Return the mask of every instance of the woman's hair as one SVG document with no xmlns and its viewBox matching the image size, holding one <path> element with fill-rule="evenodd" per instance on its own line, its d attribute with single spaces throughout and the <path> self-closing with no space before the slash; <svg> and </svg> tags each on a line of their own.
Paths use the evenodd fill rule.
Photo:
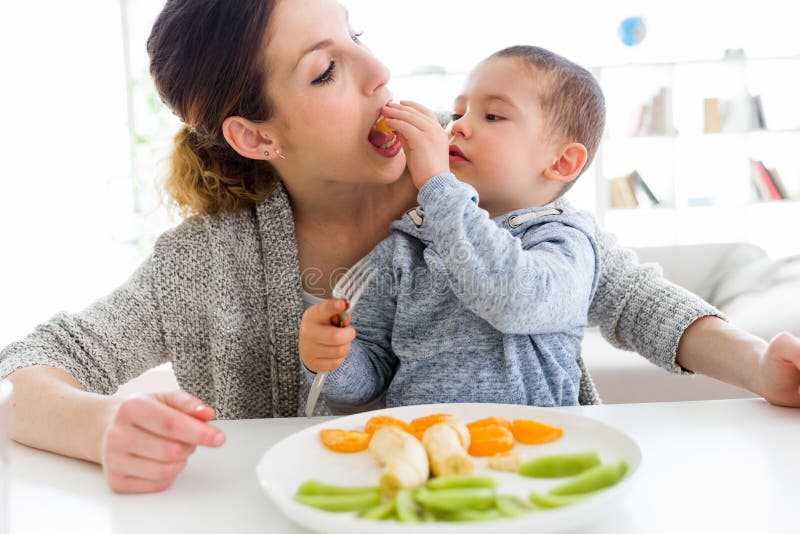
<svg viewBox="0 0 800 534">
<path fill-rule="evenodd" d="M 162 101 L 185 123 L 175 138 L 175 145 L 164 187 L 183 215 L 232 211 L 249 208 L 266 198 L 278 174 L 268 162 L 241 157 L 229 146 L 222 133 L 222 123 L 228 116 L 240 116 L 257 123 L 272 118 L 273 109 L 265 90 L 266 75 L 261 53 L 264 34 L 275 3 L 269 0 L 168 0 L 155 22 L 147 42 L 151 74 Z"/>
<path fill-rule="evenodd" d="M 488 59 L 508 57 L 520 59 L 542 75 L 543 82 L 538 92 L 539 101 L 546 119 L 546 124 L 551 134 L 563 136 L 572 141 L 580 143 L 587 149 L 587 160 L 581 172 L 586 170 L 594 158 L 604 131 L 606 111 L 604 95 L 596 79 L 588 70 L 554 53 L 539 47 L 523 45 L 510 47 L 492 54 Z"/>
</svg>

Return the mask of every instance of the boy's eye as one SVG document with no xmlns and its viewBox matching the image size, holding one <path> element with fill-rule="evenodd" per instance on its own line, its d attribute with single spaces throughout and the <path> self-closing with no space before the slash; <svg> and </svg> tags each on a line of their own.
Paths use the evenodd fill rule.
<svg viewBox="0 0 800 534">
<path fill-rule="evenodd" d="M 501 120 L 504 118 L 497 115 L 491 114 L 486 114 L 486 120 L 492 122 Z"/>
<path fill-rule="evenodd" d="M 335 68 L 335 61 L 331 60 L 328 67 L 320 76 L 311 81 L 312 85 L 322 85 L 330 83 L 334 80 L 333 76 Z"/>
</svg>

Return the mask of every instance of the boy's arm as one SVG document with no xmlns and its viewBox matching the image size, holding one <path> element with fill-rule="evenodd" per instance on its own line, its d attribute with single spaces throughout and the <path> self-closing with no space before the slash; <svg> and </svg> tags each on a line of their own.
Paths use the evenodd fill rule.
<svg viewBox="0 0 800 534">
<path fill-rule="evenodd" d="M 376 272 L 370 284 L 363 294 L 354 311 L 352 325 L 356 331 L 356 338 L 351 344 L 350 350 L 341 366 L 330 372 L 325 381 L 323 391 L 325 397 L 338 403 L 360 405 L 368 403 L 385 391 L 391 381 L 397 366 L 397 359 L 391 349 L 391 338 L 396 306 L 396 297 L 394 293 L 393 272 L 391 265 L 392 235 L 377 246 L 370 254 L 372 258 L 371 263 Z M 315 374 L 306 370 L 308 376 L 312 381 Z"/>
<path fill-rule="evenodd" d="M 517 334 L 547 333 L 587 325 L 587 311 L 594 287 L 597 266 L 595 248 L 589 237 L 578 229 L 557 223 L 544 224 L 526 234 L 524 242 L 496 224 L 477 206 L 475 190 L 448 173 L 434 177 L 420 189 L 418 199 L 424 210 L 424 225 L 447 269 L 452 287 L 461 302 L 476 314 L 504 333 Z"/>
</svg>

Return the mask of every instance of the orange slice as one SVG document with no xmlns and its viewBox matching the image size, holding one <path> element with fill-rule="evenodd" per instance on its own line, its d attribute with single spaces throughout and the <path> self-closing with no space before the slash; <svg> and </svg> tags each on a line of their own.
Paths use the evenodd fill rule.
<svg viewBox="0 0 800 534">
<path fill-rule="evenodd" d="M 468 429 L 477 428 L 485 426 L 499 426 L 504 427 L 511 430 L 511 423 L 506 419 L 502 417 L 490 417 L 474 421 L 466 425 Z"/>
<path fill-rule="evenodd" d="M 374 432 L 380 428 L 387 426 L 393 426 L 412 434 L 414 433 L 410 425 L 402 420 L 389 416 L 375 416 L 368 420 L 365 426 L 364 431 L 370 435 L 374 434 Z"/>
<path fill-rule="evenodd" d="M 514 437 L 511 431 L 504 426 L 492 425 L 485 426 L 470 428 L 470 444 L 468 452 L 473 456 L 492 456 L 507 452 L 514 447 Z"/>
<path fill-rule="evenodd" d="M 527 420 L 519 419 L 513 421 L 511 425 L 511 431 L 516 440 L 524 444 L 542 444 L 555 441 L 562 437 L 563 433 L 563 429 L 551 426 L 532 420 Z"/>
<path fill-rule="evenodd" d="M 411 421 L 410 426 L 414 435 L 421 440 L 426 429 L 432 426 L 449 420 L 453 420 L 454 416 L 450 414 L 435 414 L 418 418 Z"/>
<path fill-rule="evenodd" d="M 376 122 L 375 129 L 378 131 L 385 132 L 389 133 L 394 131 L 392 128 L 387 125 L 385 121 L 385 117 L 381 116 L 379 120 Z"/>
<path fill-rule="evenodd" d="M 359 452 L 367 449 L 371 435 L 365 432 L 348 430 L 330 429 L 320 430 L 320 438 L 324 445 L 333 451 L 347 453 Z"/>
</svg>

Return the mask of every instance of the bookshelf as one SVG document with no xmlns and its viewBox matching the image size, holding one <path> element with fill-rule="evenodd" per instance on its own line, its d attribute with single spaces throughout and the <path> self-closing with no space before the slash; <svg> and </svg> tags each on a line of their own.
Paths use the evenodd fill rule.
<svg viewBox="0 0 800 534">
<path fill-rule="evenodd" d="M 635 246 L 747 240 L 765 244 L 773 254 L 800 254 L 800 239 L 790 243 L 771 237 L 800 226 L 800 96 L 800 56 L 755 58 L 739 57 L 713 60 L 596 66 L 592 69 L 604 90 L 607 102 L 607 131 L 593 167 L 594 211 L 604 227 L 618 235 L 623 243 Z M 659 202 L 655 205 L 630 176 L 637 173 Z"/>
</svg>

